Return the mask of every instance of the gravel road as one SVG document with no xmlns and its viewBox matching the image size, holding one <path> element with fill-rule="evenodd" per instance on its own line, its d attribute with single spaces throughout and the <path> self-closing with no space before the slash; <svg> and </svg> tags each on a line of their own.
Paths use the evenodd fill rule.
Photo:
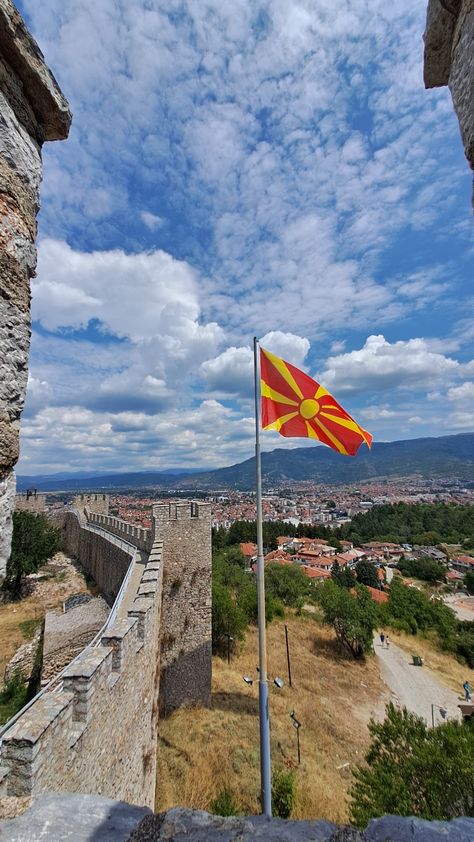
<svg viewBox="0 0 474 842">
<path fill-rule="evenodd" d="M 382 677 L 390 689 L 393 702 L 421 716 L 431 725 L 432 719 L 432 703 L 436 706 L 434 710 L 435 723 L 441 722 L 442 718 L 437 708 L 441 707 L 447 710 L 447 718 L 454 719 L 460 719 L 460 713 L 457 705 L 463 700 L 457 694 L 442 684 L 435 678 L 430 675 L 424 667 L 417 667 L 412 665 L 410 656 L 399 647 L 391 643 L 388 649 L 381 646 L 380 639 L 377 635 L 374 639 L 375 652 L 379 662 Z"/>
</svg>

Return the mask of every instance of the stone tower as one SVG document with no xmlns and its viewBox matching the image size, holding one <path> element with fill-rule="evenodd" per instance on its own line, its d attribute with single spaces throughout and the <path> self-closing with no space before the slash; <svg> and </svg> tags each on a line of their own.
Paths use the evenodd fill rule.
<svg viewBox="0 0 474 842">
<path fill-rule="evenodd" d="M 459 123 L 466 156 L 471 167 L 474 171 L 474 54 L 473 50 L 474 36 L 474 0 L 429 0 L 424 38 L 425 45 L 424 54 L 424 80 L 426 88 L 449 86 Z"/>
<path fill-rule="evenodd" d="M 184 704 L 191 703 L 210 705 L 212 657 L 211 610 L 211 520 L 210 503 L 192 502 L 187 500 L 168 503 L 158 503 L 153 506 L 155 537 L 163 542 L 163 569 L 161 637 L 160 715 L 164 715 Z"/>
<path fill-rule="evenodd" d="M 24 403 L 28 374 L 28 358 L 30 339 L 30 279 L 34 276 L 36 264 L 36 218 L 39 208 L 39 192 L 41 177 L 41 150 L 43 142 L 67 138 L 71 118 L 69 108 L 36 43 L 10 0 L 0 0 L 0 582 L 3 578 L 10 551 L 12 523 L 11 515 L 15 504 L 15 484 L 14 467 L 18 459 L 20 417 Z"/>
</svg>

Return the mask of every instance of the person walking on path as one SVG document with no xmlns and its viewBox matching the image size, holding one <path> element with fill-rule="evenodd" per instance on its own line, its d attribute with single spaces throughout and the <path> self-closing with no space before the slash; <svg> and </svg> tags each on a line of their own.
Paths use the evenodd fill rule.
<svg viewBox="0 0 474 842">
<path fill-rule="evenodd" d="M 383 631 L 381 631 L 380 635 L 380 639 L 382 648 L 384 647 L 385 635 Z"/>
<path fill-rule="evenodd" d="M 467 679 L 463 685 L 463 687 L 465 694 L 465 699 L 466 703 L 470 703 L 471 695 L 471 688 L 469 683 Z"/>
<path fill-rule="evenodd" d="M 387 649 L 389 648 L 390 642 L 389 637 L 387 634 L 385 637 L 385 644 Z"/>
</svg>

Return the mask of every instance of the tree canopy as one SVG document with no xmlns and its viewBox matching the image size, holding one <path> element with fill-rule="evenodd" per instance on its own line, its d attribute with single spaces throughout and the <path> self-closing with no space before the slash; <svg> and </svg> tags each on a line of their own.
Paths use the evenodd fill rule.
<svg viewBox="0 0 474 842">
<path fill-rule="evenodd" d="M 5 586 L 15 599 L 20 595 L 22 577 L 35 572 L 59 549 L 61 544 L 59 531 L 52 526 L 45 515 L 26 512 L 13 512 L 13 529 L 11 554 L 7 564 Z"/>
<path fill-rule="evenodd" d="M 450 721 L 430 729 L 422 718 L 388 704 L 385 720 L 381 723 L 372 720 L 369 725 L 372 742 L 365 759 L 367 765 L 357 767 L 354 773 L 355 780 L 351 793 L 352 800 L 351 817 L 356 825 L 363 829 L 371 818 L 385 814 L 412 815 L 427 819 L 448 820 L 456 816 L 472 816 L 474 812 L 474 725 Z"/>
</svg>

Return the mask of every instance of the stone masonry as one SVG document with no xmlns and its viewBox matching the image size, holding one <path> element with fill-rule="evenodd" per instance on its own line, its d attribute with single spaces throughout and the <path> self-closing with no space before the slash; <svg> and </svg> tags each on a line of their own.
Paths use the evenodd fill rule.
<svg viewBox="0 0 474 842">
<path fill-rule="evenodd" d="M 107 536 L 107 516 L 98 512 L 70 511 L 61 517 L 67 550 L 78 558 L 84 570 L 91 574 L 110 603 L 116 598 L 109 620 L 98 641 L 84 650 L 4 734 L 0 760 L 0 795 L 20 797 L 48 792 L 92 793 L 140 805 L 154 807 L 158 716 L 184 704 L 209 704 L 211 687 L 211 535 L 209 503 L 181 501 L 175 504 L 156 504 L 153 511 L 154 525 L 149 553 L 131 546 L 134 537 L 141 542 L 141 536 L 126 530 L 127 546 L 123 546 L 122 529 L 112 522 Z M 96 524 L 103 517 L 104 526 Z"/>
<path fill-rule="evenodd" d="M 29 33 L 22 19 L 10 0 L 0 0 L 0 581 L 3 577 L 10 550 L 15 491 L 14 467 L 19 454 L 19 424 L 24 402 L 28 375 L 28 357 L 30 338 L 30 278 L 34 276 L 36 264 L 36 218 L 39 208 L 39 192 L 41 177 L 41 148 L 44 141 L 66 139 L 71 121 L 69 108 L 36 43 Z"/>
<path fill-rule="evenodd" d="M 165 715 L 174 709 L 188 703 L 210 704 L 212 651 L 211 632 L 211 521 L 210 503 L 181 501 L 153 505 L 155 532 L 163 542 L 163 593 L 162 598 L 160 715 Z"/>
<path fill-rule="evenodd" d="M 428 0 L 427 19 L 424 37 L 425 46 L 424 53 L 424 80 L 426 88 L 449 85 L 455 109 L 459 122 L 466 156 L 471 167 L 474 171 L 474 0 Z"/>
</svg>

